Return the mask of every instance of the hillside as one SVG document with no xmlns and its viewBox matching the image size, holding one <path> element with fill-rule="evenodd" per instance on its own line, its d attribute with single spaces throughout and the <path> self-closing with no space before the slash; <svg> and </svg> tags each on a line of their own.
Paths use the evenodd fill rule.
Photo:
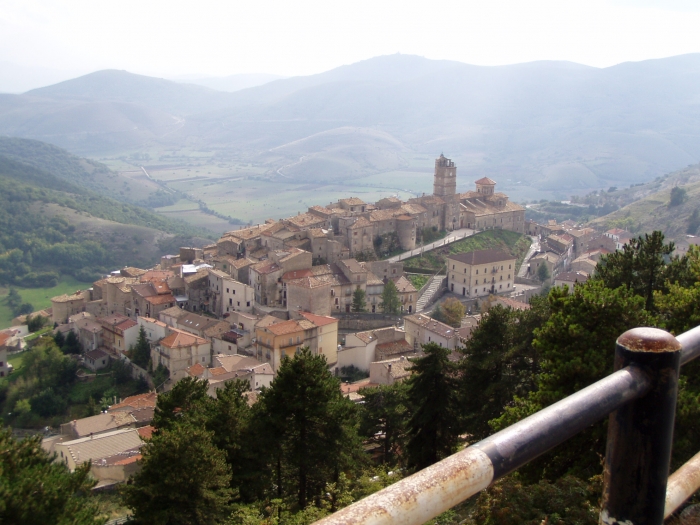
<svg viewBox="0 0 700 525">
<path fill-rule="evenodd" d="M 600 229 L 618 227 L 626 229 L 635 234 L 648 233 L 655 230 L 661 230 L 668 239 L 674 241 L 678 244 L 683 245 L 688 234 L 700 234 L 700 171 L 700 165 L 694 165 L 658 178 L 650 183 L 631 187 L 626 189 L 586 196 L 586 200 L 615 201 L 623 205 L 620 209 L 590 222 L 591 226 Z M 671 204 L 671 194 L 674 188 L 679 188 L 685 195 L 678 204 Z"/>
<path fill-rule="evenodd" d="M 200 243 L 205 240 L 194 237 L 198 232 L 185 224 L 163 218 L 142 208 L 117 202 L 65 181 L 48 172 L 0 155 L 0 285 L 18 285 L 26 287 L 53 287 L 62 275 L 70 275 L 81 281 L 89 281 L 109 270 L 127 265 L 153 265 L 164 252 L 158 247 L 167 243 L 177 235 L 183 243 Z"/>
<path fill-rule="evenodd" d="M 148 151 L 173 158 L 183 147 L 195 155 L 206 155 L 213 164 L 234 161 L 263 167 L 267 176 L 301 182 L 310 174 L 315 180 L 360 178 L 413 168 L 415 158 L 444 152 L 459 166 L 459 191 L 469 188 L 471 180 L 486 175 L 498 181 L 501 189 L 517 199 L 544 193 L 560 200 L 598 188 L 644 182 L 700 159 L 700 107 L 696 103 L 700 94 L 700 55 L 695 54 L 614 66 L 600 69 L 566 62 L 541 62 L 495 67 L 485 67 L 405 55 L 377 57 L 315 75 L 277 80 L 231 94 L 120 71 L 103 71 L 18 95 L 0 95 L 0 133 L 48 141 L 80 154 L 94 156 Z M 359 153 L 351 145 L 358 141 L 363 144 Z M 350 137 L 346 130 L 362 130 Z"/>
</svg>

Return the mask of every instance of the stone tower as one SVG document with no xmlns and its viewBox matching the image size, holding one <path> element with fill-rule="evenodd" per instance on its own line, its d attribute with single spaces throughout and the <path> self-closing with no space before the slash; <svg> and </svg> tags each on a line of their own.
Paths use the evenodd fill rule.
<svg viewBox="0 0 700 525">
<path fill-rule="evenodd" d="M 435 160 L 434 185 L 433 195 L 441 197 L 445 202 L 455 200 L 456 194 L 456 168 L 454 164 L 450 159 L 446 158 L 442 154 Z"/>
</svg>

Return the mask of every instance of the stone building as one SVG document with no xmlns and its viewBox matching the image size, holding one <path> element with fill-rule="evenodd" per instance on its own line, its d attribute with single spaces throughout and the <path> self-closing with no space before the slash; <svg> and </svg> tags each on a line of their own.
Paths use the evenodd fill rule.
<svg viewBox="0 0 700 525">
<path fill-rule="evenodd" d="M 514 290 L 516 258 L 500 250 L 478 250 L 470 252 L 448 255 L 447 262 L 448 291 L 467 297 L 482 297 L 497 293 L 508 293 Z"/>
</svg>

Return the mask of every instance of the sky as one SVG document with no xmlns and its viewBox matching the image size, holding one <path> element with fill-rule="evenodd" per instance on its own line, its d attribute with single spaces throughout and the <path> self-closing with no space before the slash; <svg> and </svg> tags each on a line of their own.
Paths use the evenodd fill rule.
<svg viewBox="0 0 700 525">
<path fill-rule="evenodd" d="M 694 0 L 526 0 L 434 0 L 418 2 L 409 0 L 297 0 L 290 2 L 279 0 L 195 0 L 0 0 L 0 72 L 49 69 L 73 76 L 101 69 L 121 69 L 152 76 L 173 77 L 181 75 L 221 76 L 244 73 L 269 73 L 286 76 L 313 74 L 380 55 L 404 53 L 481 65 L 500 65 L 542 60 L 567 60 L 601 68 L 623 62 L 700 52 L 700 1 Z"/>
</svg>

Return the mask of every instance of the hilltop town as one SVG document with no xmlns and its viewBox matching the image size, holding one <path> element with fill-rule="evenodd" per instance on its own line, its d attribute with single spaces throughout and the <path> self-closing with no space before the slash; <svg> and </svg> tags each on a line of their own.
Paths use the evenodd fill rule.
<svg viewBox="0 0 700 525">
<path fill-rule="evenodd" d="M 52 307 L 35 315 L 48 317 L 63 340 L 71 334 L 78 340 L 84 366 L 96 373 L 116 362 L 126 363 L 133 377 L 146 382 L 153 393 L 114 404 L 106 414 L 76 420 L 45 444 L 50 451 L 63 452 L 70 469 L 92 458 L 94 476 L 104 480 L 125 479 L 136 465 L 139 435 L 148 435 L 157 392 L 169 391 L 183 377 L 206 380 L 210 397 L 234 378 L 248 382 L 252 401 L 261 388 L 270 386 L 285 357 L 292 357 L 307 347 L 312 355 L 323 356 L 333 375 L 363 380 L 342 386 L 344 395 L 355 401 L 362 399 L 357 390 L 365 386 L 394 384 L 411 376 L 412 358 L 423 355 L 422 345 L 432 343 L 453 350 L 465 343 L 487 309 L 498 304 L 516 310 L 528 310 L 530 297 L 541 292 L 543 284 L 572 287 L 587 280 L 602 255 L 620 249 L 632 236 L 619 228 L 602 234 L 572 222 L 539 224 L 525 220 L 525 209 L 496 190 L 496 182 L 486 177 L 475 181 L 475 190 L 457 194 L 457 166 L 442 154 L 435 162 L 433 194 L 409 199 L 385 198 L 371 204 L 353 196 L 325 206 L 316 205 L 295 216 L 226 232 L 216 243 L 200 248 L 182 247 L 177 255 L 165 255 L 154 268 L 124 267 L 99 280 L 88 289 L 52 298 Z M 467 237 L 490 230 L 506 230 L 531 236 L 532 247 L 522 262 L 503 250 L 487 249 L 447 254 L 443 272 L 424 276 L 425 284 L 417 288 L 404 267 L 417 250 L 440 249 Z M 460 319 L 450 324 L 432 317 L 435 304 L 447 299 L 464 304 Z M 16 327 L 2 334 L 2 351 L 22 346 L 22 318 L 17 318 Z M 85 435 L 100 435 L 103 452 L 90 452 Z M 146 344 L 146 355 L 137 356 L 135 348 Z"/>
</svg>

